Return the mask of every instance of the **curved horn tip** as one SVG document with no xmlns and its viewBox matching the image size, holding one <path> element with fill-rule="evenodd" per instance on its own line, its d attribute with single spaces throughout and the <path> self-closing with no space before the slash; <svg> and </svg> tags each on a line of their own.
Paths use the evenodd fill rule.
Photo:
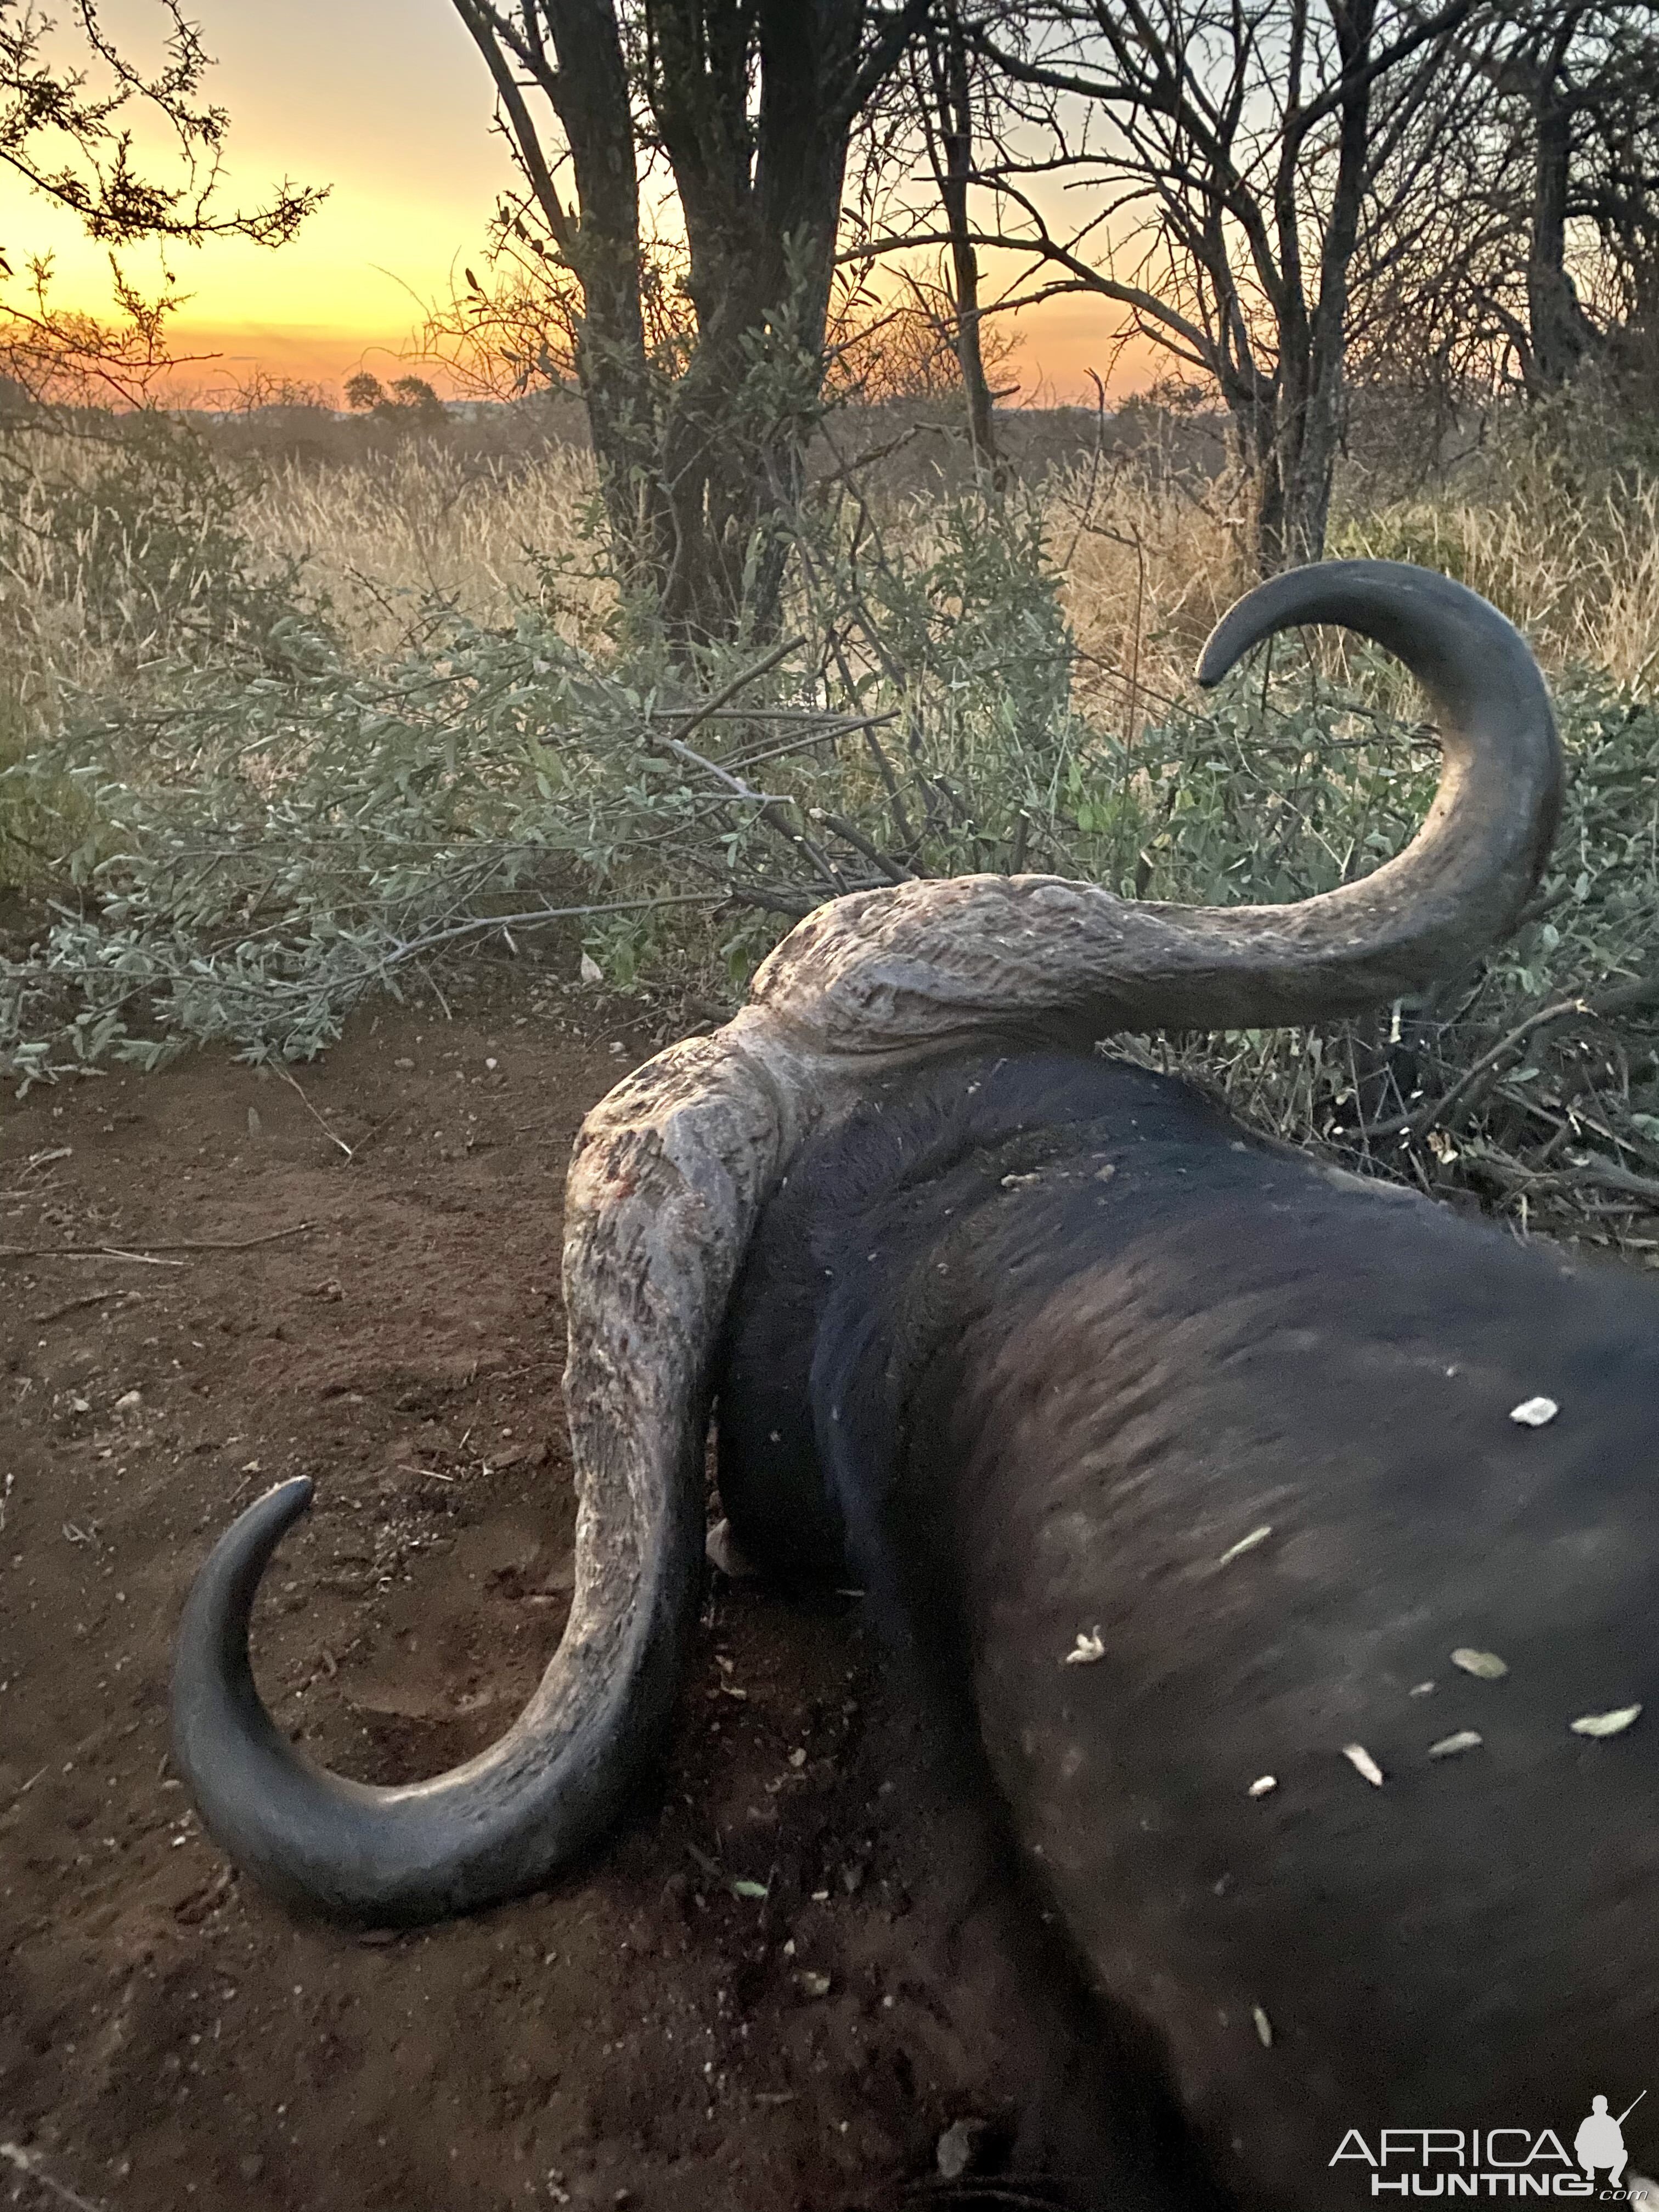
<svg viewBox="0 0 1659 2212">
<path fill-rule="evenodd" d="M 264 1495 L 265 1499 L 284 1499 L 285 1527 L 312 1503 L 316 1485 L 310 1475 L 299 1475 L 274 1485 Z"/>
<path fill-rule="evenodd" d="M 310 1476 L 298 1476 L 276 1485 L 244 1510 L 218 1539 L 196 1575 L 187 1596 L 175 1661 L 175 1686 L 185 1681 L 198 1662 L 203 1638 L 213 1645 L 239 1633 L 245 1637 L 254 1596 L 267 1565 L 285 1534 L 311 1506 L 315 1486 Z"/>
<path fill-rule="evenodd" d="M 312 1505 L 315 1487 L 313 1477 L 301 1474 L 275 1485 L 242 1512 L 220 1540 L 222 1546 L 228 1545 L 240 1534 L 246 1543 L 264 1540 L 265 1556 Z"/>
<path fill-rule="evenodd" d="M 1413 626 L 1426 616 L 1454 617 L 1485 632 L 1488 643 L 1514 643 L 1531 658 L 1523 639 L 1500 611 L 1468 586 L 1442 572 L 1405 562 L 1368 558 L 1309 563 L 1281 572 L 1254 587 L 1220 617 L 1202 649 L 1194 678 L 1200 690 L 1213 690 L 1244 655 L 1279 630 L 1304 624 L 1326 623 L 1368 629 L 1358 601 L 1368 612 L 1409 615 Z"/>
</svg>

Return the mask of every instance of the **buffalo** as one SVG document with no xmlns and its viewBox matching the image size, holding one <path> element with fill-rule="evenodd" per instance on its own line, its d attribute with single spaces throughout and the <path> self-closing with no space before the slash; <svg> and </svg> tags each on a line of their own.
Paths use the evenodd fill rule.
<svg viewBox="0 0 1659 2212">
<path fill-rule="evenodd" d="M 1659 1313 L 1650 1291 L 1255 1138 L 1194 1089 L 1095 1050 L 1112 1032 L 1306 1021 L 1391 999 L 1462 967 L 1515 924 L 1544 866 L 1559 808 L 1560 757 L 1543 681 L 1517 633 L 1462 586 L 1399 564 L 1349 562 L 1292 571 L 1248 596 L 1211 638 L 1200 683 L 1286 625 L 1342 623 L 1397 653 L 1428 693 L 1445 757 L 1436 805 L 1408 849 L 1365 878 L 1290 908 L 1152 907 L 1054 878 L 979 876 L 851 896 L 813 914 L 764 963 L 737 1018 L 636 1070 L 584 1124 L 566 1194 L 567 1403 L 581 1493 L 575 1595 L 563 1639 L 526 1713 L 496 1746 L 447 1775 L 391 1790 L 350 1784 L 307 1764 L 264 1712 L 248 1665 L 248 1614 L 263 1569 L 310 1490 L 286 1483 L 241 1515 L 201 1569 L 185 1611 L 173 1692 L 175 1755 L 209 1830 L 238 1863 L 289 1899 L 349 1919 L 429 1919 L 537 1887 L 604 1838 L 660 1748 L 702 1561 L 704 1436 L 717 1389 L 727 1546 L 787 1580 L 859 1576 L 1034 1876 L 1100 2007 L 1102 2052 L 1140 2051 L 1179 2113 L 1189 2151 L 1173 2192 L 1136 2198 L 1301 2212 L 1393 2196 L 1574 2195 L 1596 2189 L 1573 2155 L 1644 2089 L 1659 2007 L 1652 1623 Z"/>
</svg>

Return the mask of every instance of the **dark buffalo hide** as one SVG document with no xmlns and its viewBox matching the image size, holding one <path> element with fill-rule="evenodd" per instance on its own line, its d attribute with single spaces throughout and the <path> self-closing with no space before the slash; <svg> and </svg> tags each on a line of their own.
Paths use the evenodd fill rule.
<svg viewBox="0 0 1659 2212">
<path fill-rule="evenodd" d="M 1583 1267 L 1394 1189 L 1366 1187 L 1247 1135 L 1189 1086 L 1098 1058 L 969 1059 L 897 1078 L 801 1155 L 762 1222 L 732 1313 L 720 1387 L 721 1493 L 742 1545 L 786 1578 L 856 1576 L 920 1659 L 940 1711 L 976 1741 L 1015 1836 L 1108 2008 L 1141 2023 L 1225 2202 L 1285 2212 L 1379 2202 L 1350 2130 L 1376 2155 L 1382 2127 L 1463 2130 L 1462 2170 L 1503 2165 L 1547 2129 L 1567 2151 L 1597 2092 L 1619 2112 L 1650 2087 L 1626 2126 L 1634 2170 L 1659 2165 L 1659 1663 L 1652 1602 L 1659 1552 L 1659 1299 L 1632 1275 Z M 1588 1737 L 1572 1722 L 1643 1704 L 1623 1733 Z M 1453 1663 L 1454 1650 L 1498 1655 L 1508 1672 L 1489 1680 Z M 1383 2178 L 1446 2172 L 1405 2145 Z M 1537 1395 L 1559 1407 L 1540 1428 L 1510 1417 Z M 1492 2159 L 1467 2132 L 1522 2129 Z M 1523 2171 L 1565 2172 L 1547 2142 Z"/>
</svg>

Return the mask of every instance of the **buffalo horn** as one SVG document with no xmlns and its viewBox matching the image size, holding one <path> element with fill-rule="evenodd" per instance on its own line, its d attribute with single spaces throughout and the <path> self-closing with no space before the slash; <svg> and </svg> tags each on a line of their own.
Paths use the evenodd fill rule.
<svg viewBox="0 0 1659 2212">
<path fill-rule="evenodd" d="M 286 1482 L 247 1509 L 222 1539 L 191 1590 L 178 1647 L 173 1698 L 174 1757 L 209 1831 L 237 1863 L 287 1897 L 339 1917 L 386 1923 L 443 1917 L 541 1885 L 604 1838 L 660 1759 L 703 1555 L 703 1457 L 711 1358 L 731 1288 L 759 1209 L 805 1135 L 855 1097 L 867 1071 L 988 1036 L 1084 1042 L 1121 1029 L 1252 1027 L 1314 1020 L 1392 999 L 1462 968 L 1513 927 L 1543 867 L 1558 817 L 1561 762 L 1545 684 L 1521 635 L 1479 596 L 1444 577 L 1401 564 L 1352 561 L 1304 568 L 1263 584 L 1227 614 L 1204 649 L 1198 680 L 1211 687 L 1255 644 L 1291 625 L 1340 624 L 1373 639 L 1403 660 L 1427 694 L 1444 755 L 1437 798 L 1412 845 L 1368 876 L 1291 907 L 1188 908 L 1129 902 L 1083 883 L 1035 875 L 919 881 L 837 899 L 801 921 L 757 971 L 749 1003 L 720 1033 L 672 1046 L 626 1079 L 587 1117 L 575 1146 L 566 1196 L 563 1273 L 569 1340 L 564 1388 L 580 1498 L 574 1599 L 562 1639 L 527 1708 L 495 1746 L 447 1774 L 395 1788 L 367 1787 L 321 1771 L 294 1747 L 260 1702 L 247 1657 L 249 1611 L 265 1563 L 311 1497 L 307 1480 Z"/>
</svg>

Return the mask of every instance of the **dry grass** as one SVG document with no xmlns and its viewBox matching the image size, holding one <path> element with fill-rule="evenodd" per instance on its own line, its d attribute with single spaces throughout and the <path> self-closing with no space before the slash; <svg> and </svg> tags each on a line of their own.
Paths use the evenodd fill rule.
<svg viewBox="0 0 1659 2212">
<path fill-rule="evenodd" d="M 1547 483 L 1523 484 L 1503 504 L 1451 500 L 1416 501 L 1348 520 L 1332 551 L 1414 560 L 1456 575 L 1510 614 L 1551 670 L 1573 665 L 1602 668 L 1620 684 L 1650 696 L 1659 677 L 1659 482 L 1650 478 L 1578 495 Z"/>
<path fill-rule="evenodd" d="M 562 447 L 515 463 L 461 457 L 414 441 L 387 457 L 325 470 L 287 462 L 272 469 L 240 503 L 238 520 L 264 553 L 302 558 L 365 653 L 399 645 L 422 600 L 438 597 L 478 622 L 509 621 L 515 599 L 545 592 L 548 562 L 568 561 L 557 592 L 567 621 L 592 637 L 611 612 L 613 594 L 599 575 L 590 524 L 595 488 L 590 455 Z M 1503 499 L 1425 498 L 1344 518 L 1334 533 L 1331 553 L 1413 560 L 1459 576 L 1511 616 L 1551 671 L 1594 665 L 1644 696 L 1659 678 L 1659 480 L 1576 494 L 1544 477 L 1510 486 Z M 1190 669 L 1208 629 L 1248 583 L 1246 504 L 1240 488 L 1221 482 L 1201 497 L 1188 488 L 1150 484 L 1133 473 L 1073 467 L 1051 473 L 1042 490 L 1063 601 L 1079 648 L 1079 707 L 1121 734 L 1133 735 L 1170 699 L 1189 696 Z M 927 539 L 927 501 L 904 499 L 895 534 L 914 550 Z M 75 630 L 74 610 L 60 602 L 51 620 L 65 645 Z"/>
<path fill-rule="evenodd" d="M 255 543 L 275 556 L 302 559 L 311 582 L 327 593 L 360 651 L 373 655 L 400 646 L 424 603 L 440 599 L 477 623 L 510 622 L 515 601 L 545 592 L 548 563 L 570 557 L 557 597 L 574 631 L 596 631 L 611 610 L 613 594 L 594 571 L 597 553 L 590 526 L 595 486 L 591 455 L 570 447 L 553 447 L 517 461 L 464 457 L 427 441 L 412 441 L 372 461 L 321 470 L 290 461 L 270 470 L 241 502 L 238 517 Z"/>
<path fill-rule="evenodd" d="M 246 479 L 225 523 L 246 535 L 262 563 L 299 560 L 365 654 L 401 646 L 424 602 L 439 599 L 475 621 L 505 623 L 526 595 L 547 605 L 551 571 L 562 623 L 592 639 L 612 611 L 613 592 L 599 574 L 592 457 L 574 447 L 549 447 L 514 459 L 466 455 L 416 440 L 370 459 L 332 466 L 280 460 Z M 1331 553 L 1413 559 L 1456 574 L 1502 607 L 1531 639 L 1548 669 L 1594 665 L 1645 696 L 1659 677 L 1659 479 L 1576 489 L 1558 469 L 1510 470 L 1482 497 L 1428 497 L 1346 514 L 1333 532 Z M 1049 544 L 1079 652 L 1078 704 L 1109 728 L 1127 736 L 1188 690 L 1194 656 L 1214 620 L 1245 586 L 1246 504 L 1241 487 L 1158 485 L 1123 466 L 1055 468 L 1042 487 Z M 123 634 L 129 647 L 210 591 L 224 539 L 198 518 L 163 516 L 164 558 L 156 554 L 156 514 L 132 487 L 100 506 L 92 487 L 109 470 L 106 451 L 53 443 L 12 500 L 17 520 L 0 560 L 0 616 L 7 625 L 7 684 L 20 677 L 36 700 L 107 676 Z M 908 553 L 926 546 L 930 502 L 911 495 L 884 501 L 878 486 L 873 504 Z M 86 507 L 64 528 L 64 485 L 78 483 Z"/>
<path fill-rule="evenodd" d="M 290 462 L 274 468 L 241 502 L 238 518 L 262 550 L 304 560 L 312 580 L 330 595 L 362 652 L 395 648 L 422 599 L 438 597 L 481 623 L 510 621 L 515 599 L 543 591 L 547 561 L 575 555 L 558 595 L 571 620 L 594 629 L 613 605 L 610 587 L 594 574 L 591 520 L 595 486 L 591 455 L 564 447 L 520 463 L 466 459 L 414 441 L 386 458 L 324 470 Z M 1225 488 L 1203 504 L 1185 490 L 1157 489 L 1122 471 L 1096 479 L 1085 466 L 1052 473 L 1042 491 L 1066 609 L 1079 647 L 1079 703 L 1100 709 L 1114 728 L 1156 718 L 1164 701 L 1185 690 L 1197 649 L 1219 615 L 1248 582 L 1238 553 L 1243 528 Z M 893 542 L 913 558 L 927 554 L 929 501 L 908 495 L 886 509 Z"/>
<path fill-rule="evenodd" d="M 1101 480 L 1082 467 L 1051 476 L 1045 488 L 1052 552 L 1079 658 L 1075 696 L 1081 712 L 1130 742 L 1173 701 L 1192 696 L 1191 671 L 1210 629 L 1251 581 L 1241 554 L 1247 535 L 1240 489 L 1224 482 L 1200 494 L 1183 485 L 1157 486 L 1122 471 Z"/>
</svg>

